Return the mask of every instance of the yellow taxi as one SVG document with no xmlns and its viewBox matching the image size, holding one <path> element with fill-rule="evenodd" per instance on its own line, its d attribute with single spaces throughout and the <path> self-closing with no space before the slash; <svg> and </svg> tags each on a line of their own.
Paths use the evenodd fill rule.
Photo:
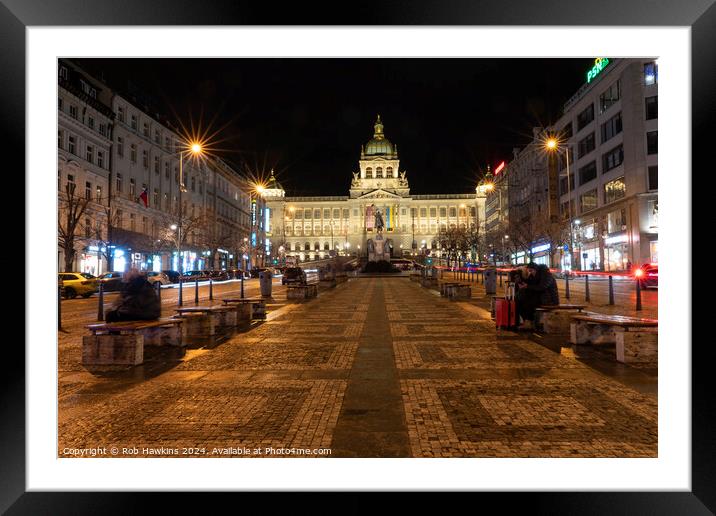
<svg viewBox="0 0 716 516">
<path fill-rule="evenodd" d="M 79 295 L 86 298 L 97 292 L 99 283 L 97 278 L 92 275 L 87 273 L 71 272 L 62 272 L 58 274 L 58 282 L 61 286 L 63 296 L 68 299 L 73 299 Z"/>
</svg>

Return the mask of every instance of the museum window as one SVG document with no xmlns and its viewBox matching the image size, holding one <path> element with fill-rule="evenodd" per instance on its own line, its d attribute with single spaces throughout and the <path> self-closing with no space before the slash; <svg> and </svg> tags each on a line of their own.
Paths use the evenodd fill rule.
<svg viewBox="0 0 716 516">
<path fill-rule="evenodd" d="M 446 218 L 447 214 L 447 208 L 445 207 L 441 207 L 439 212 L 440 214 L 440 218 Z"/>
<path fill-rule="evenodd" d="M 321 210 L 319 209 L 315 209 L 313 213 L 313 218 L 316 219 L 320 219 L 321 217 Z"/>
<path fill-rule="evenodd" d="M 118 137 L 117 140 L 117 155 L 121 157 L 123 157 L 124 153 L 124 141 L 122 137 Z"/>
<path fill-rule="evenodd" d="M 102 151 L 98 151 L 97 156 L 97 163 L 98 167 L 103 168 L 104 168 L 104 156 Z"/>
<path fill-rule="evenodd" d="M 603 161 L 602 174 L 622 164 L 623 160 L 623 147 L 624 146 L 620 145 L 603 155 Z"/>
<path fill-rule="evenodd" d="M 437 208 L 433 207 L 431 207 L 430 210 L 430 217 L 432 218 L 436 218 L 437 216 Z"/>
<path fill-rule="evenodd" d="M 122 174 L 117 172 L 116 177 L 116 181 L 115 185 L 117 192 L 117 193 L 121 193 L 123 184 L 122 178 Z"/>
<path fill-rule="evenodd" d="M 137 159 L 137 149 L 135 144 L 131 144 L 130 147 L 130 160 L 134 163 L 136 163 Z"/>
<path fill-rule="evenodd" d="M 143 168 L 148 169 L 149 165 L 148 154 L 149 153 L 145 150 L 142 151 L 143 157 Z"/>
<path fill-rule="evenodd" d="M 651 155 L 652 154 L 658 154 L 658 132 L 656 131 L 646 132 L 647 142 L 647 154 Z"/>
<path fill-rule="evenodd" d="M 392 178 L 394 177 L 393 172 L 393 168 L 388 166 L 386 176 L 388 178 Z"/>
<path fill-rule="evenodd" d="M 92 185 L 90 182 L 86 182 L 85 187 L 85 197 L 87 200 L 91 200 L 92 190 Z"/>
<path fill-rule="evenodd" d="M 137 119 L 136 115 L 131 115 L 131 128 L 135 130 L 137 130 Z"/>
<path fill-rule="evenodd" d="M 620 99 L 620 82 L 621 81 L 617 80 L 603 93 L 600 96 L 600 113 L 604 112 L 608 109 Z"/>
<path fill-rule="evenodd" d="M 580 113 L 577 118 L 577 125 L 578 131 L 582 129 L 589 123 L 594 119 L 594 105 L 590 104 L 587 108 Z"/>
<path fill-rule="evenodd" d="M 658 118 L 658 96 L 645 97 L 645 120 L 650 120 Z"/>
<path fill-rule="evenodd" d="M 78 111 L 77 106 L 73 105 L 70 105 L 69 113 L 72 118 L 77 119 L 78 117 Z"/>
<path fill-rule="evenodd" d="M 658 190 L 658 166 L 648 166 L 648 190 Z"/>
<path fill-rule="evenodd" d="M 597 191 L 598 190 L 594 189 L 580 196 L 580 213 L 584 213 L 592 210 L 597 208 Z"/>
<path fill-rule="evenodd" d="M 594 150 L 595 146 L 595 136 L 594 131 L 578 143 L 578 158 L 581 158 L 590 152 Z"/>
<path fill-rule="evenodd" d="M 372 174 L 372 168 L 368 167 L 366 170 L 366 178 L 371 179 L 373 177 Z"/>
<path fill-rule="evenodd" d="M 305 209 L 304 212 L 304 218 L 307 219 L 311 219 L 312 217 L 312 213 L 311 209 Z"/>
<path fill-rule="evenodd" d="M 329 209 L 324 209 L 323 212 L 323 218 L 325 219 L 329 219 L 330 217 L 331 210 Z"/>
<path fill-rule="evenodd" d="M 421 209 L 420 207 L 420 217 L 423 218 L 427 217 L 427 208 L 422 207 Z"/>
<path fill-rule="evenodd" d="M 68 150 L 71 154 L 75 154 L 76 148 L 76 140 L 74 136 L 70 135 L 68 138 Z"/>
<path fill-rule="evenodd" d="M 450 207 L 449 210 L 449 215 L 451 218 L 455 218 L 457 215 L 457 208 L 455 207 Z"/>
<path fill-rule="evenodd" d="M 343 209 L 343 217 L 344 219 L 348 219 L 350 215 L 350 210 L 348 209 Z"/>
<path fill-rule="evenodd" d="M 134 178 L 130 178 L 129 187 L 129 192 L 130 198 L 134 199 L 134 198 L 136 194 L 136 186 Z"/>
<path fill-rule="evenodd" d="M 378 167 L 376 170 L 376 178 L 383 178 L 383 171 L 381 167 Z"/>
<path fill-rule="evenodd" d="M 621 112 L 620 112 L 601 125 L 601 142 L 603 143 L 607 141 L 622 131 L 622 123 Z"/>
<path fill-rule="evenodd" d="M 96 200 L 97 202 L 101 202 L 102 198 L 102 186 L 98 185 L 96 187 Z"/>
</svg>

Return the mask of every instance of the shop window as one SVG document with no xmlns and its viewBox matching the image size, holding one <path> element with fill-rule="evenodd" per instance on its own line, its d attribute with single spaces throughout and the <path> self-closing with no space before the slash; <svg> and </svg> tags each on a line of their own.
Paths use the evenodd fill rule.
<svg viewBox="0 0 716 516">
<path fill-rule="evenodd" d="M 580 196 L 580 212 L 583 213 L 590 211 L 597 208 L 597 189 L 588 192 Z"/>
<path fill-rule="evenodd" d="M 624 177 L 621 177 L 609 182 L 604 185 L 604 201 L 606 205 L 617 200 L 624 197 L 626 193 L 626 188 L 624 180 Z"/>
</svg>

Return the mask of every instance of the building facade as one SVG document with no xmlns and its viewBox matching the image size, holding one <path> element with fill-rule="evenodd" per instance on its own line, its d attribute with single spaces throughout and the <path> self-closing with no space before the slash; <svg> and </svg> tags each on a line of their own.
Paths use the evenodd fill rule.
<svg viewBox="0 0 716 516">
<path fill-rule="evenodd" d="M 566 160 L 560 159 L 560 210 L 564 220 L 572 220 L 574 248 L 573 264 L 580 270 L 620 271 L 639 264 L 658 261 L 658 66 L 654 59 L 614 59 L 605 64 L 603 60 L 597 60 L 587 82 L 564 106 L 564 114 L 553 127 L 569 148 L 570 183 L 566 182 Z M 564 265 L 569 266 L 569 255 Z"/>
<path fill-rule="evenodd" d="M 58 262 L 60 270 L 70 269 L 98 275 L 109 270 L 124 271 L 131 267 L 143 270 L 174 270 L 246 268 L 262 263 L 265 239 L 263 231 L 263 200 L 255 194 L 253 185 L 227 163 L 215 156 L 191 153 L 188 140 L 165 119 L 136 96 L 112 90 L 69 61 L 61 61 L 59 69 L 58 126 L 58 184 L 60 239 Z M 69 264 L 64 258 L 63 225 L 67 226 L 66 208 L 76 206 L 66 200 L 69 189 L 92 200 L 77 228 L 73 240 L 77 255 Z"/>
<path fill-rule="evenodd" d="M 348 195 L 338 196 L 298 197 L 287 196 L 281 186 L 274 183 L 264 194 L 269 212 L 267 235 L 267 245 L 275 257 L 280 253 L 302 261 L 320 259 L 332 255 L 331 251 L 345 255 L 367 256 L 367 240 L 375 237 L 374 213 L 380 211 L 385 224 L 384 236 L 393 257 L 439 254 L 438 237 L 440 232 L 452 228 L 476 228 L 478 224 L 477 209 L 484 204 L 484 196 L 478 196 L 478 192 L 463 194 L 418 195 L 411 194 L 406 171 L 401 171 L 397 146 L 386 138 L 383 125 L 378 115 L 372 139 L 362 146 L 357 170 L 353 172 Z"/>
</svg>

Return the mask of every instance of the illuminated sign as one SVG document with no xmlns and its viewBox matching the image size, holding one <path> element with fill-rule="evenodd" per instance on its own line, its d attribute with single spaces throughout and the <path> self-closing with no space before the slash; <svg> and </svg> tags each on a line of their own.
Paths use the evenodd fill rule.
<svg viewBox="0 0 716 516">
<path fill-rule="evenodd" d="M 495 176 L 496 175 L 500 173 L 504 168 L 505 167 L 505 163 L 503 160 L 494 171 Z"/>
<path fill-rule="evenodd" d="M 587 83 L 591 82 L 609 63 L 608 58 L 596 58 L 594 66 L 587 72 Z"/>
</svg>

